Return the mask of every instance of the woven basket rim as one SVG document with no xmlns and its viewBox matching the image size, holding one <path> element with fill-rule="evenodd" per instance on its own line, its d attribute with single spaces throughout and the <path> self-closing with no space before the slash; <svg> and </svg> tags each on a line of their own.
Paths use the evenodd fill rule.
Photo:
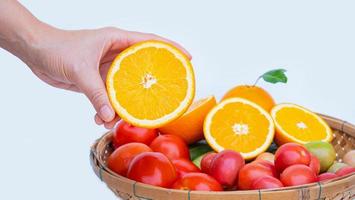
<svg viewBox="0 0 355 200">
<path fill-rule="evenodd" d="M 97 151 L 97 146 L 106 138 L 111 136 L 110 130 L 101 137 L 95 141 L 91 148 L 91 156 L 90 156 L 92 167 L 98 167 L 100 171 L 98 175 L 100 179 L 104 181 L 102 177 L 104 173 L 108 176 L 111 176 L 132 185 L 132 191 L 134 191 L 139 187 L 145 189 L 171 193 L 189 195 L 189 194 L 214 195 L 218 196 L 227 194 L 232 195 L 257 195 L 268 193 L 277 193 L 288 192 L 296 190 L 309 189 L 315 189 L 320 191 L 328 187 L 336 187 L 338 184 L 346 182 L 350 183 L 355 184 L 355 174 L 352 174 L 327 181 L 308 184 L 299 186 L 285 187 L 276 189 L 252 190 L 246 190 L 224 191 L 215 192 L 207 191 L 195 191 L 181 190 L 166 188 L 159 187 L 146 184 L 135 181 L 119 175 L 110 170 L 104 163 L 101 158 Z M 355 138 L 355 125 L 350 123 L 327 115 L 319 114 L 322 118 L 326 120 L 333 130 L 338 130 L 343 132 Z M 138 195 L 134 195 L 138 197 Z"/>
</svg>

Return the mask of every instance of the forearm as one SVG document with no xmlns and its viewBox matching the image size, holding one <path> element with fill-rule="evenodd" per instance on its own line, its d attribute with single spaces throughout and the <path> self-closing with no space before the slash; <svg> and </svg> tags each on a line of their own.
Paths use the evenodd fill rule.
<svg viewBox="0 0 355 200">
<path fill-rule="evenodd" d="M 32 46 L 36 45 L 39 41 L 41 32 L 45 31 L 47 25 L 41 22 L 35 17 L 24 7 L 18 2 L 14 0 L 0 0 L 0 46 L 15 55 L 21 59 L 25 62 L 27 62 L 29 57 L 30 57 L 28 49 Z"/>
</svg>

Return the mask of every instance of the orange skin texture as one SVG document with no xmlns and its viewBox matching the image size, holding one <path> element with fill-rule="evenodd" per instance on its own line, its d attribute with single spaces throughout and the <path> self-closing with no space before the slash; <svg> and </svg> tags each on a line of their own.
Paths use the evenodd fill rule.
<svg viewBox="0 0 355 200">
<path fill-rule="evenodd" d="M 180 159 L 176 159 L 172 161 L 173 164 L 176 170 L 177 175 L 178 177 L 182 177 L 187 174 L 193 172 L 201 172 L 201 170 L 191 161 L 187 159 L 182 158 Z"/>
<path fill-rule="evenodd" d="M 184 176 L 176 181 L 171 188 L 175 189 L 204 191 L 222 191 L 223 189 L 221 185 L 212 177 L 206 174 L 202 173 L 189 173 Z"/>
<path fill-rule="evenodd" d="M 216 100 L 213 96 L 212 98 L 204 103 L 197 105 L 200 102 L 194 102 L 185 114 L 179 118 L 168 124 L 160 128 L 159 129 L 160 133 L 164 134 L 168 134 L 177 135 L 184 139 L 187 144 L 192 144 L 202 139 L 203 139 L 203 126 L 204 120 L 209 111 L 217 104 Z"/>
<path fill-rule="evenodd" d="M 263 88 L 256 86 L 242 85 L 234 87 L 230 90 L 223 96 L 222 100 L 233 97 L 238 97 L 246 99 L 251 101 L 257 104 L 269 112 L 275 106 L 275 102 L 271 95 L 265 90 Z"/>
<path fill-rule="evenodd" d="M 156 152 L 160 152 L 167 156 L 170 160 L 178 159 L 181 158 L 190 159 L 189 149 L 187 145 L 184 140 L 180 137 L 175 135 L 159 135 L 158 137 L 154 139 L 150 145 L 151 149 Z"/>
<path fill-rule="evenodd" d="M 174 166 L 166 156 L 161 153 L 157 152 L 145 152 L 138 155 L 132 160 L 127 173 L 127 178 L 140 182 L 156 186 L 164 187 L 166 188 L 171 186 L 175 181 L 177 177 L 176 171 Z"/>
<path fill-rule="evenodd" d="M 146 152 L 152 152 L 151 147 L 150 149 L 147 145 L 140 143 L 129 143 L 121 146 L 114 151 L 108 158 L 107 162 L 109 169 L 110 169 L 116 173 L 123 176 L 126 176 L 127 171 L 131 162 L 133 158 L 141 153 Z"/>
</svg>

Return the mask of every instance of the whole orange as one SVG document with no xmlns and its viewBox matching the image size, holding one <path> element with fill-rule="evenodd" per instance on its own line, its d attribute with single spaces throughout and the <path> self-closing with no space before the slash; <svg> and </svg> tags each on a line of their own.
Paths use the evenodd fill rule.
<svg viewBox="0 0 355 200">
<path fill-rule="evenodd" d="M 275 105 L 275 102 L 271 95 L 265 90 L 263 88 L 256 86 L 245 85 L 241 85 L 235 87 L 230 90 L 223 96 L 222 100 L 224 100 L 228 98 L 237 97 L 246 99 L 253 102 L 257 104 L 269 112 Z"/>
</svg>

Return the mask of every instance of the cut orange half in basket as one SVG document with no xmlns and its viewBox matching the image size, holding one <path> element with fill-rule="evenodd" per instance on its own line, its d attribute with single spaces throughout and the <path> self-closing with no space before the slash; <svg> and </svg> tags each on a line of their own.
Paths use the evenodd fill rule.
<svg viewBox="0 0 355 200">
<path fill-rule="evenodd" d="M 107 76 L 106 85 L 110 101 L 117 114 L 124 120 L 139 127 L 156 128 L 166 124 L 181 116 L 188 108 L 193 101 L 195 90 L 195 85 L 193 68 L 188 58 L 177 48 L 167 43 L 159 41 L 146 41 L 134 45 L 121 52 L 114 60 L 108 72 Z"/>
<path fill-rule="evenodd" d="M 196 142 L 199 140 L 203 139 L 203 126 L 204 120 L 209 111 L 216 105 L 216 100 L 214 96 L 210 96 L 199 100 L 193 103 L 189 108 L 181 117 L 166 125 L 158 129 L 163 134 L 170 134 L 177 135 L 181 137 L 189 144 Z"/>
<path fill-rule="evenodd" d="M 204 123 L 204 135 L 206 140 L 213 149 L 218 152 L 227 149 L 240 152 L 243 157 L 248 160 L 254 158 L 261 153 L 267 150 L 273 140 L 275 130 L 274 129 L 274 124 L 272 119 L 268 112 L 258 105 L 248 100 L 241 98 L 229 98 L 224 100 L 212 109 L 207 116 Z"/>
<path fill-rule="evenodd" d="M 329 142 L 333 139 L 333 135 L 332 131 L 328 125 L 321 117 L 307 109 L 297 105 L 288 103 L 283 103 L 275 106 L 271 111 L 271 115 L 275 123 L 276 131 L 275 141 L 280 145 L 289 142 L 294 142 L 298 143 L 303 144 L 314 141 L 320 141 Z"/>
</svg>

